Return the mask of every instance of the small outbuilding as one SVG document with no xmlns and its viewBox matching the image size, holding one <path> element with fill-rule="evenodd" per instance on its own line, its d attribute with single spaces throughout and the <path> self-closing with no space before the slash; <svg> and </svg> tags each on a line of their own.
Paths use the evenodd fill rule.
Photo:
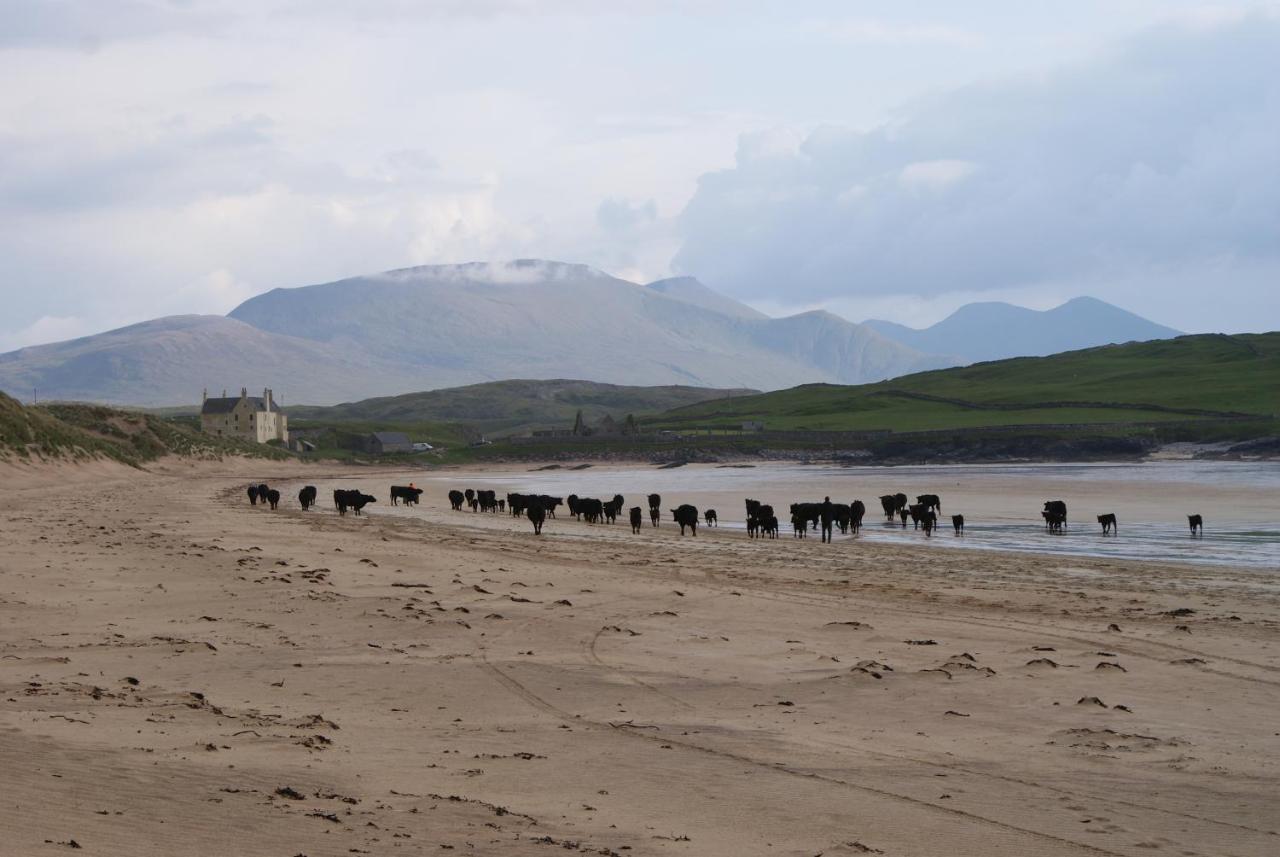
<svg viewBox="0 0 1280 857">
<path fill-rule="evenodd" d="M 408 435 L 402 432 L 373 432 L 364 437 L 363 448 L 366 453 L 378 454 L 411 453 L 415 451 L 414 446 Z"/>
</svg>

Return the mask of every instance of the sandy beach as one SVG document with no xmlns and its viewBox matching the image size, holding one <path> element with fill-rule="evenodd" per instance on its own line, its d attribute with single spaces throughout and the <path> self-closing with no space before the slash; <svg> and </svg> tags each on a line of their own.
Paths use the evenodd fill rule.
<svg viewBox="0 0 1280 857">
<path fill-rule="evenodd" d="M 440 477 L 416 510 L 338 518 L 325 489 L 358 482 L 385 500 L 393 474 L 259 462 L 169 463 L 142 472 L 114 467 L 4 469 L 7 498 L 0 524 L 0 855 L 148 855 L 551 854 L 563 851 L 611 855 L 1276 855 L 1280 846 L 1280 579 L 1275 570 L 947 549 L 873 542 L 750 541 L 728 527 L 683 540 L 671 524 L 633 536 L 625 524 L 593 528 L 561 518 L 536 539 L 524 520 L 449 512 L 437 486 L 484 477 L 478 470 Z M 252 479 L 289 489 L 279 512 L 249 506 L 242 489 Z M 1118 481 L 1104 499 L 1125 508 L 1158 507 L 1147 485 Z M 320 508 L 304 514 L 290 496 L 301 483 L 320 485 Z M 1256 506 L 1255 497 L 1213 488 L 1206 497 Z M 1049 486 L 1024 484 L 1028 503 Z"/>
</svg>

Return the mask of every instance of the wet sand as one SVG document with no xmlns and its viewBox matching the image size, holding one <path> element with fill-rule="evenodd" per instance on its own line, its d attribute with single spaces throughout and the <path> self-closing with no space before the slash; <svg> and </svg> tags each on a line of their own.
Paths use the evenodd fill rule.
<svg viewBox="0 0 1280 857">
<path fill-rule="evenodd" d="M 523 520 L 449 512 L 438 496 L 410 512 L 339 518 L 324 500 L 334 484 L 363 484 L 381 498 L 398 475 L 264 464 L 170 464 L 145 475 L 115 467 L 9 477 L 0 541 L 0 854 L 82 853 L 139 855 L 536 853 L 786 855 L 1271 855 L 1280 847 L 1280 726 L 1280 595 L 1274 570 L 942 550 L 907 544 L 749 541 L 728 531 L 681 539 L 672 525 L 643 532 L 557 521 L 537 540 Z M 322 487 L 320 510 L 250 508 L 242 490 L 251 477 L 291 488 L 305 481 Z"/>
</svg>

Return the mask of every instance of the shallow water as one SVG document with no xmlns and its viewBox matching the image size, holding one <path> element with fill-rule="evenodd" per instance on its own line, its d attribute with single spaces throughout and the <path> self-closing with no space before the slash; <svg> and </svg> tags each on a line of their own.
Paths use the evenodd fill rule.
<svg viewBox="0 0 1280 857">
<path fill-rule="evenodd" d="M 491 487 L 503 491 L 608 497 L 621 492 L 631 505 L 645 505 L 644 494 L 662 493 L 664 510 L 685 502 L 718 509 L 722 528 L 745 529 L 743 497 L 753 497 L 784 511 L 793 500 L 820 501 L 826 495 L 843 502 L 861 498 L 868 508 L 861 538 L 879 542 L 926 543 L 941 549 L 1012 550 L 1051 554 L 1216 564 L 1280 570 L 1280 462 L 1221 462 L 1163 461 L 1137 464 L 991 465 L 950 465 L 883 468 L 772 464 L 749 467 L 690 466 L 670 469 L 635 467 L 594 467 L 583 470 L 503 471 L 441 475 L 420 479 L 434 502 L 450 487 Z M 942 527 L 931 539 L 912 529 L 885 525 L 877 496 L 898 491 L 940 494 L 943 501 Z M 1061 535 L 1046 534 L 1039 514 L 1045 499 L 1064 499 L 1070 510 L 1068 529 Z M 1094 518 L 1105 511 L 1118 514 L 1119 535 L 1103 537 Z M 1191 539 L 1186 519 L 1188 513 L 1202 513 L 1206 522 L 1203 538 Z M 954 511 L 966 515 L 965 536 L 954 537 L 950 519 Z M 783 520 L 782 538 L 791 538 L 789 522 Z"/>
</svg>

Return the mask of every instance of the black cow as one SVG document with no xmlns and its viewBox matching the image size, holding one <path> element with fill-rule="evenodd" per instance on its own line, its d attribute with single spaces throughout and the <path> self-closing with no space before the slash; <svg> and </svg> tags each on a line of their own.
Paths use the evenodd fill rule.
<svg viewBox="0 0 1280 857">
<path fill-rule="evenodd" d="M 790 511 L 793 518 L 799 513 L 807 523 L 811 525 L 813 529 L 817 530 L 822 514 L 823 503 L 795 503 L 790 505 Z"/>
<path fill-rule="evenodd" d="M 535 535 L 541 535 L 543 526 L 546 519 L 546 510 L 538 498 L 531 498 L 525 509 L 525 515 L 534 527 Z"/>
<path fill-rule="evenodd" d="M 961 536 L 964 534 L 965 524 L 965 520 L 963 514 L 957 514 L 951 516 L 955 536 Z"/>
<path fill-rule="evenodd" d="M 364 494 L 358 490 L 334 489 L 334 497 L 335 505 L 340 515 L 344 516 L 349 508 L 358 516 L 362 514 L 362 509 L 370 503 L 376 502 L 376 498 L 371 495 Z"/>
<path fill-rule="evenodd" d="M 850 525 L 852 530 L 855 535 L 860 531 L 866 510 L 865 504 L 860 500 L 855 500 L 850 505 Z"/>
<path fill-rule="evenodd" d="M 492 490 L 480 490 L 476 492 L 476 499 L 479 511 L 487 512 L 496 514 L 498 510 L 496 491 Z"/>
<path fill-rule="evenodd" d="M 1058 500 L 1045 501 L 1044 507 L 1044 511 L 1060 518 L 1061 522 L 1061 528 L 1065 528 L 1067 521 L 1067 507 L 1064 501 Z"/>
<path fill-rule="evenodd" d="M 1118 535 L 1118 526 L 1116 517 L 1114 513 L 1109 513 L 1102 515 L 1098 515 L 1097 520 L 1102 526 L 1104 536 L 1109 534 L 1114 530 L 1115 534 Z"/>
<path fill-rule="evenodd" d="M 264 483 L 260 483 L 257 487 L 259 500 L 265 503 L 267 498 L 268 491 L 270 490 L 268 485 Z"/>
<path fill-rule="evenodd" d="M 844 536 L 848 534 L 851 522 L 851 506 L 844 504 L 833 504 L 834 518 L 834 522 Z"/>
<path fill-rule="evenodd" d="M 649 510 L 649 514 L 652 527 L 656 528 L 659 526 L 660 514 L 660 508 L 656 507 L 651 507 Z"/>
<path fill-rule="evenodd" d="M 500 513 L 505 513 L 506 509 L 505 500 L 500 497 L 497 501 L 497 511 Z"/>
<path fill-rule="evenodd" d="M 927 537 L 931 537 L 934 530 L 937 524 L 937 518 L 936 513 L 929 509 L 924 509 L 920 515 L 920 524 L 923 529 Z"/>
<path fill-rule="evenodd" d="M 467 506 L 474 510 L 476 508 L 475 499 L 475 491 L 470 488 L 464 490 L 464 498 Z"/>
<path fill-rule="evenodd" d="M 546 495 L 539 495 L 539 499 L 543 506 L 549 517 L 556 518 L 555 509 L 564 503 L 564 499 L 560 497 L 553 497 Z"/>
<path fill-rule="evenodd" d="M 683 504 L 675 509 L 671 510 L 675 521 L 680 527 L 682 537 L 685 533 L 686 526 L 690 529 L 691 535 L 696 537 L 696 532 L 699 518 L 697 508 L 688 504 Z"/>
<path fill-rule="evenodd" d="M 309 485 L 300 490 L 298 497 L 299 503 L 302 509 L 306 510 L 315 504 L 317 496 L 317 488 Z"/>
<path fill-rule="evenodd" d="M 247 492 L 251 505 L 256 506 L 258 498 L 258 489 L 256 485 L 251 485 L 247 487 Z"/>
<path fill-rule="evenodd" d="M 771 515 L 761 521 L 762 532 L 772 539 L 777 539 L 779 534 L 779 526 L 778 517 Z"/>
<path fill-rule="evenodd" d="M 464 493 L 455 489 L 448 492 L 448 497 L 452 511 L 461 511 L 465 498 Z"/>
<path fill-rule="evenodd" d="M 1199 534 L 1202 538 L 1203 532 L 1203 525 L 1202 516 L 1199 514 L 1188 515 L 1190 531 L 1193 538 Z"/>
<path fill-rule="evenodd" d="M 793 511 L 791 517 L 791 521 L 793 528 L 793 538 L 806 538 L 808 530 L 808 520 L 801 511 Z"/>
<path fill-rule="evenodd" d="M 606 521 L 611 524 L 615 522 L 617 517 L 621 515 L 625 501 L 623 495 L 616 495 L 609 501 L 603 503 L 603 511 Z"/>
<path fill-rule="evenodd" d="M 580 498 L 575 494 L 570 494 L 566 499 L 566 505 L 570 515 L 576 519 L 580 519 L 579 500 Z"/>
<path fill-rule="evenodd" d="M 1062 534 L 1065 521 L 1064 517 L 1061 513 L 1046 511 L 1042 511 L 1042 515 L 1045 521 L 1046 530 L 1052 534 Z"/>
<path fill-rule="evenodd" d="M 390 489 L 391 505 L 398 505 L 398 500 L 403 500 L 406 505 L 413 505 L 418 503 L 423 490 L 412 486 L 397 486 L 393 485 Z"/>
<path fill-rule="evenodd" d="M 892 495 L 881 495 L 879 499 L 888 522 L 893 523 L 897 511 L 896 498 Z"/>
<path fill-rule="evenodd" d="M 928 508 L 921 504 L 911 504 L 906 511 L 910 517 L 913 523 L 913 529 L 919 529 L 920 524 L 925 513 L 930 511 Z M 903 525 L 905 529 L 905 519 Z"/>
<path fill-rule="evenodd" d="M 749 538 L 755 538 L 759 535 L 762 535 L 761 530 L 761 523 L 758 517 L 754 515 L 749 515 L 746 520 L 746 527 Z"/>
<path fill-rule="evenodd" d="M 923 494 L 916 497 L 917 503 L 929 509 L 940 513 L 942 510 L 939 496 L 935 494 Z"/>
<path fill-rule="evenodd" d="M 518 517 L 523 515 L 532 497 L 516 493 L 508 493 L 506 500 L 506 504 L 512 516 Z"/>
<path fill-rule="evenodd" d="M 768 518 L 774 517 L 774 511 L 772 505 L 760 503 L 758 507 L 757 515 L 763 527 Z"/>
<path fill-rule="evenodd" d="M 746 515 L 750 517 L 754 516 L 758 518 L 761 514 L 761 508 L 762 504 L 757 500 L 749 498 L 745 500 Z"/>
<path fill-rule="evenodd" d="M 643 522 L 643 512 L 640 506 L 630 507 L 629 514 L 630 524 L 634 534 L 639 534 L 641 530 Z"/>
<path fill-rule="evenodd" d="M 604 504 L 601 500 L 592 498 L 579 498 L 577 501 L 577 509 L 582 518 L 589 524 L 595 524 L 600 522 L 604 515 Z"/>
<path fill-rule="evenodd" d="M 267 493 L 266 498 L 271 510 L 276 510 L 281 496 L 279 491 L 275 489 L 269 489 Z"/>
<path fill-rule="evenodd" d="M 661 496 L 656 493 L 652 493 L 647 496 L 648 507 L 651 511 L 656 510 L 660 510 L 661 506 Z"/>
<path fill-rule="evenodd" d="M 903 508 L 896 511 L 901 521 L 901 525 L 905 530 L 906 523 L 908 519 L 910 514 L 908 509 Z"/>
<path fill-rule="evenodd" d="M 718 527 L 718 516 L 716 510 L 712 509 L 708 509 L 704 511 L 704 520 L 707 527 Z"/>
</svg>

